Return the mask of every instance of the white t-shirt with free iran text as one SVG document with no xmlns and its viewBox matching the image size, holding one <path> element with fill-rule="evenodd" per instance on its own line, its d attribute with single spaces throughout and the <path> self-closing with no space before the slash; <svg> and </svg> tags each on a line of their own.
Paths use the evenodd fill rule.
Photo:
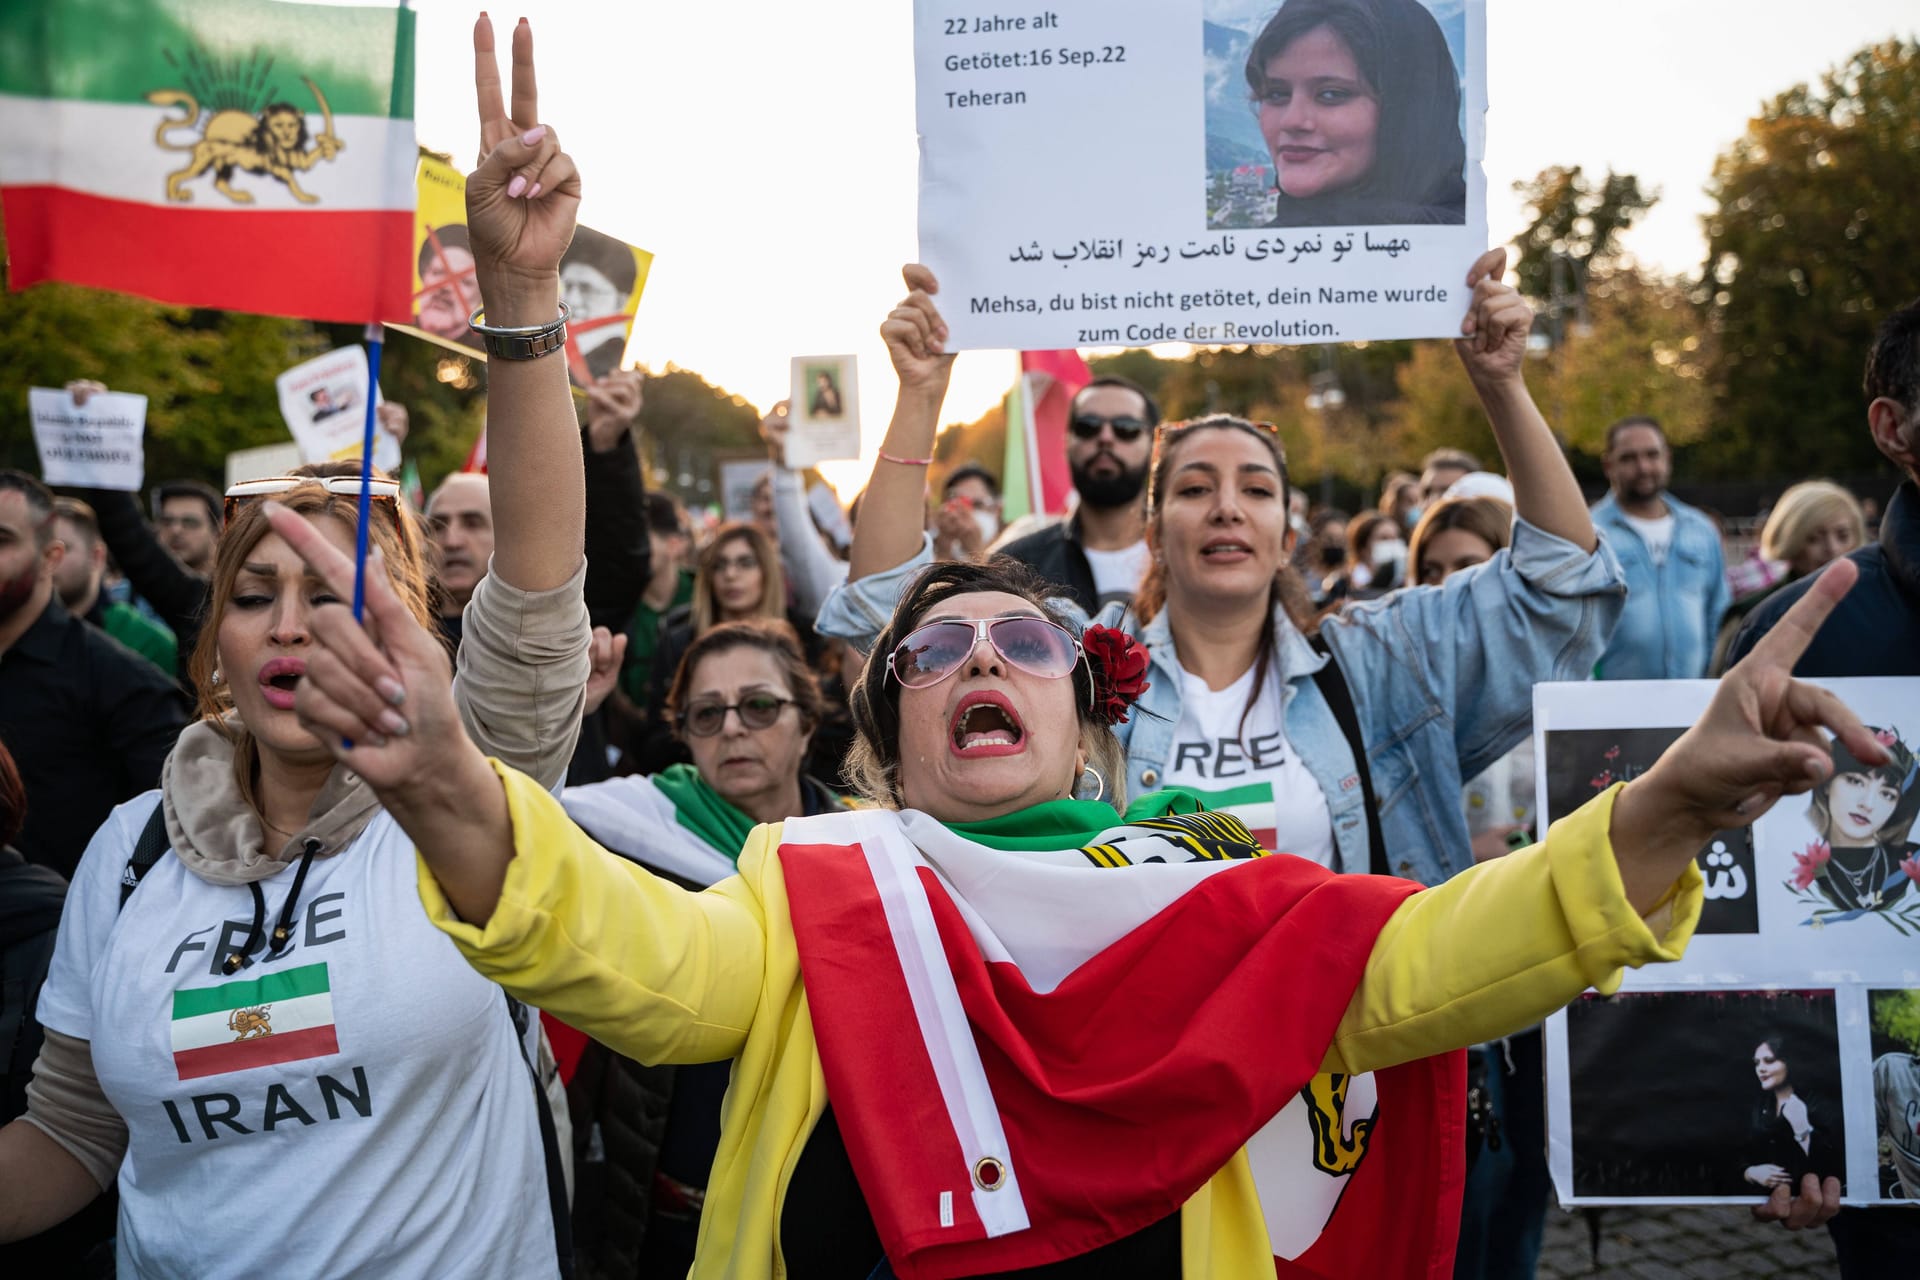
<svg viewBox="0 0 1920 1280">
<path fill-rule="evenodd" d="M 382 811 L 343 852 L 312 861 L 293 916 L 291 946 L 227 976 L 220 957 L 245 945 L 255 910 L 248 885 L 211 885 L 170 854 L 156 862 L 121 911 L 119 885 L 135 842 L 160 797 L 156 790 L 118 807 L 89 844 L 69 892 L 38 1014 L 44 1026 L 89 1042 L 100 1085 L 128 1125 L 130 1144 L 119 1175 L 118 1275 L 124 1280 L 201 1276 L 480 1277 L 514 1280 L 558 1274 L 533 1081 L 500 988 L 473 970 L 420 906 L 413 844 Z M 262 883 L 270 932 L 296 879 L 291 866 Z"/>
</svg>

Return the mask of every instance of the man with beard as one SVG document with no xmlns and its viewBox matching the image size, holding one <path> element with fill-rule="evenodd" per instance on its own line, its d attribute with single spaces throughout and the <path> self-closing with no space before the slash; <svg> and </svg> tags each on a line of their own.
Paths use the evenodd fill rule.
<svg viewBox="0 0 1920 1280">
<path fill-rule="evenodd" d="M 55 590 L 65 608 L 171 675 L 179 667 L 175 637 L 162 624 L 152 621 L 128 603 L 108 600 L 103 589 L 108 557 L 92 507 L 77 499 L 63 496 L 55 499 L 54 533 L 65 549 L 54 579 Z"/>
<path fill-rule="evenodd" d="M 1596 669 L 1600 679 L 1682 679 L 1702 677 L 1708 669 L 1721 619 L 1730 601 L 1718 528 L 1705 514 L 1665 492 L 1671 473 L 1671 454 L 1664 431 L 1653 418 L 1634 415 L 1610 426 L 1602 462 L 1611 492 L 1592 508 L 1592 518 L 1625 567 L 1629 597 L 1617 628 Z"/>
<path fill-rule="evenodd" d="M 1130 600 L 1146 568 L 1149 556 L 1142 499 L 1160 409 L 1145 389 L 1125 378 L 1105 375 L 1089 383 L 1074 398 L 1069 409 L 1068 463 L 1079 502 L 1071 517 L 1005 544 L 997 553 L 1025 563 L 1048 580 L 1062 586 L 1091 617 L 1108 602 Z"/>
<path fill-rule="evenodd" d="M 162 763 L 187 719 L 186 700 L 169 676 L 67 611 L 54 592 L 54 577 L 66 550 L 54 534 L 54 496 L 37 480 L 19 471 L 0 470 L 0 738 L 13 752 L 25 785 L 28 813 L 15 847 L 31 862 L 50 867 L 70 878 L 84 848 L 115 805 L 157 786 Z"/>
</svg>

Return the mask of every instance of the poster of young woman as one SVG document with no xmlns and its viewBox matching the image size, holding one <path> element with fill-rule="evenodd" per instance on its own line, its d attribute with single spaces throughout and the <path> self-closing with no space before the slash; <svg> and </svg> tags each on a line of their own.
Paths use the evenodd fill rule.
<svg viewBox="0 0 1920 1280">
<path fill-rule="evenodd" d="M 1160 343 L 1298 343 L 1456 335 L 1469 265 L 1486 247 L 1483 113 L 1486 108 L 1484 0 L 1050 0 L 983 6 L 976 0 L 915 0 L 917 117 L 921 144 L 920 253 L 940 279 L 951 348 L 1056 348 Z"/>
<path fill-rule="evenodd" d="M 1920 1074 L 1904 1044 L 1920 1044 L 1920 1019 L 1910 998 L 1920 963 L 1920 754 L 1920 680 L 1822 680 L 1867 722 L 1889 758 L 1860 761 L 1835 741 L 1830 775 L 1806 795 L 1784 798 L 1745 831 L 1721 832 L 1699 856 L 1705 899 L 1700 923 L 1682 960 L 1627 973 L 1617 996 L 1590 995 L 1547 1023 L 1549 1167 L 1564 1203 L 1750 1202 L 1803 1169 L 1841 1178 L 1849 1204 L 1904 1197 L 1888 1148 L 1920 1153 L 1920 1136 L 1906 1136 L 1908 1100 L 1920 1098 Z M 1712 681 L 1542 685 L 1534 693 L 1538 788 L 1548 822 L 1618 782 L 1633 782 L 1699 716 L 1714 693 Z M 1920 1101 L 1914 1102 L 1914 1134 L 1920 1135 Z"/>
</svg>

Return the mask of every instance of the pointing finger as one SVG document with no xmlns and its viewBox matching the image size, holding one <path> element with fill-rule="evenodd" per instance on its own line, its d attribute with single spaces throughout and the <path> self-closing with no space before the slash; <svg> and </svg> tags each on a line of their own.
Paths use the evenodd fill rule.
<svg viewBox="0 0 1920 1280">
<path fill-rule="evenodd" d="M 1811 587 L 1780 619 L 1733 670 L 1750 663 L 1760 666 L 1774 666 L 1790 672 L 1834 609 L 1857 579 L 1858 571 L 1851 561 L 1841 559 L 1832 562 L 1814 579 Z"/>
</svg>

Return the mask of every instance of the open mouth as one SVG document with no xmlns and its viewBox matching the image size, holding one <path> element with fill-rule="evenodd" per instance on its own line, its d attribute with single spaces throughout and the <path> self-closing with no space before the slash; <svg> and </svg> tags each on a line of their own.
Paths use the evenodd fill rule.
<svg viewBox="0 0 1920 1280">
<path fill-rule="evenodd" d="M 1010 702 L 1000 695 L 991 693 L 978 693 L 967 695 L 956 710 L 950 725 L 951 748 L 956 754 L 969 757 L 1015 754 L 1023 750 L 1025 730 Z"/>
<path fill-rule="evenodd" d="M 292 709 L 294 705 L 295 689 L 305 672 L 304 660 L 289 658 L 278 658 L 269 661 L 261 668 L 258 679 L 265 699 L 269 705 L 279 709 Z"/>
<path fill-rule="evenodd" d="M 1203 545 L 1200 553 L 1203 559 L 1216 560 L 1230 559 L 1235 560 L 1246 558 L 1252 554 L 1251 546 L 1243 542 L 1235 540 L 1215 540 Z"/>
</svg>

